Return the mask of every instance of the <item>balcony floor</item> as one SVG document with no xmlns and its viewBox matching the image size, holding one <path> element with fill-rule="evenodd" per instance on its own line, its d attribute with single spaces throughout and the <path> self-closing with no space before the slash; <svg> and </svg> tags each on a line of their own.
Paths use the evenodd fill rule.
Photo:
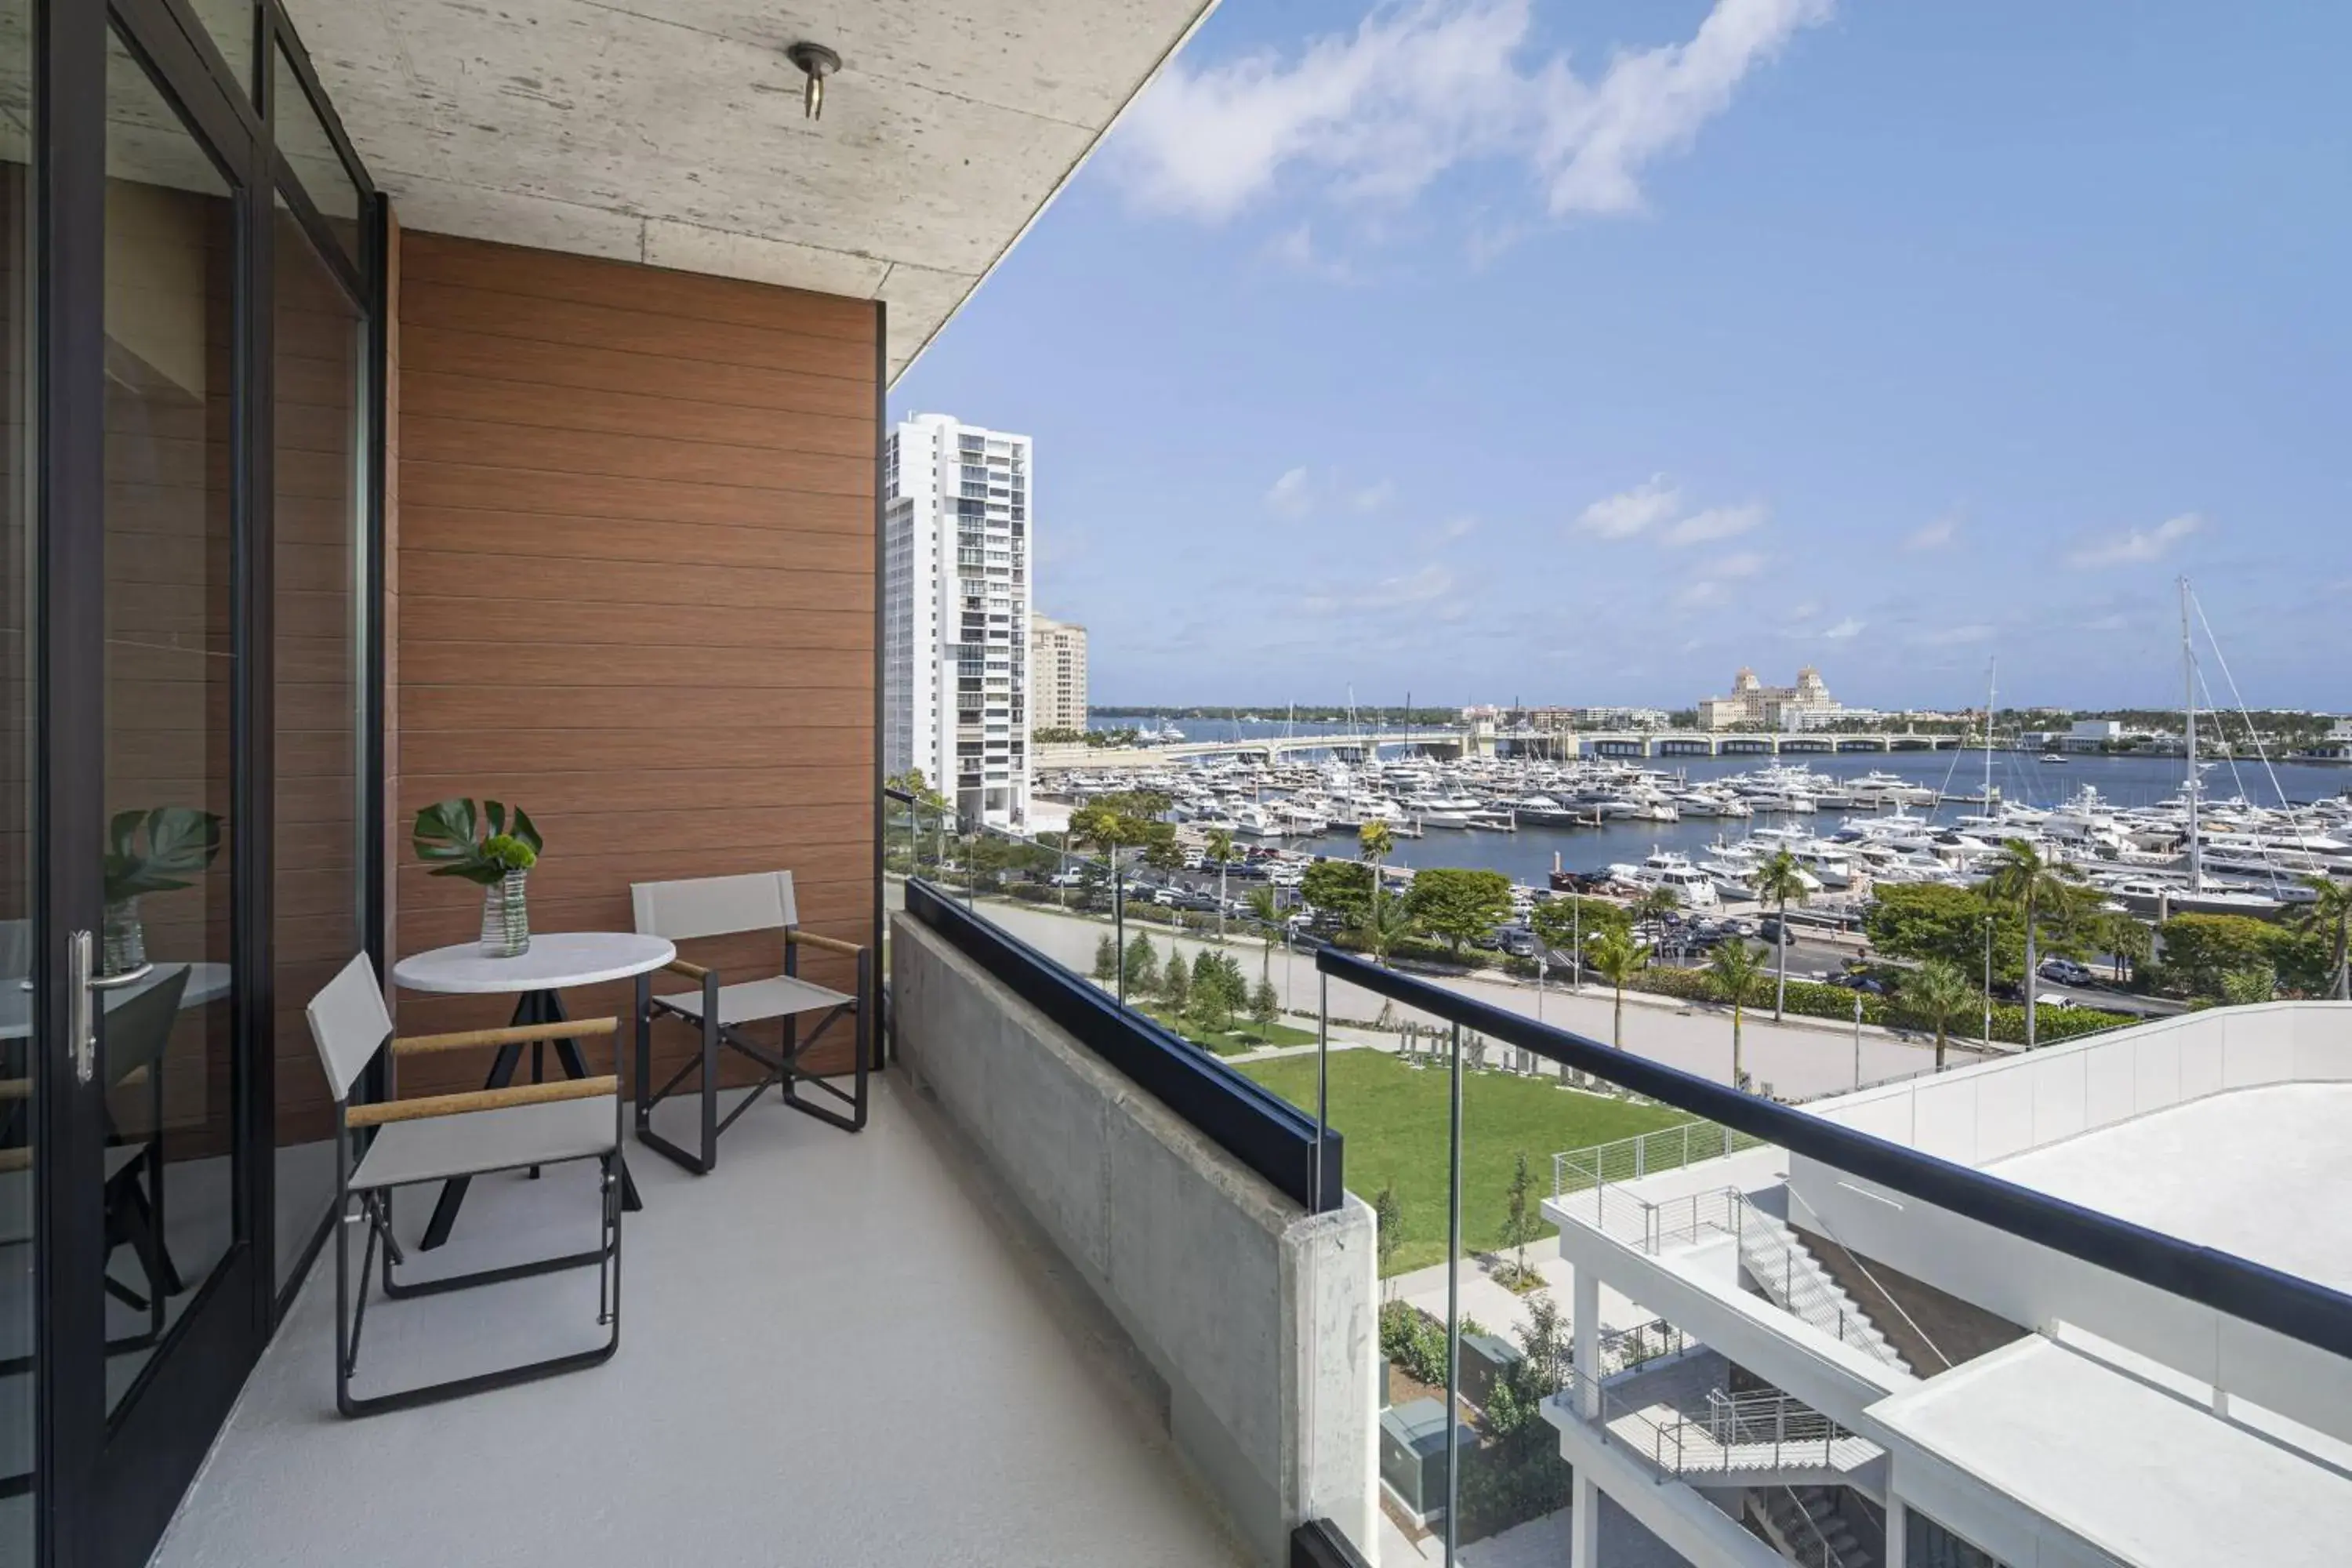
<svg viewBox="0 0 2352 1568">
<path fill-rule="evenodd" d="M 1036 1563 L 1233 1564 L 1241 1559 L 1166 1439 L 1150 1380 L 1099 1308 L 1043 1243 L 994 1203 L 991 1184 L 915 1094 L 887 1077 L 877 1081 L 872 1123 L 854 1138 L 777 1106 L 752 1110 L 722 1141 L 719 1170 L 699 1181 L 634 1144 L 632 1163 L 647 1206 L 625 1223 L 624 1344 L 604 1367 L 438 1406 L 347 1422 L 332 1408 L 332 1258 L 321 1258 L 153 1559 L 161 1568 L 248 1568 L 362 1559 L 373 1564 L 773 1564 Z M 371 1303 L 358 1371 L 361 1394 L 598 1343 L 593 1269 L 446 1296 Z M 435 1273 L 594 1246 L 593 1166 L 478 1182 L 449 1247 L 426 1257 Z M 418 1188 L 398 1210 L 404 1237 L 421 1231 L 429 1205 Z"/>
</svg>

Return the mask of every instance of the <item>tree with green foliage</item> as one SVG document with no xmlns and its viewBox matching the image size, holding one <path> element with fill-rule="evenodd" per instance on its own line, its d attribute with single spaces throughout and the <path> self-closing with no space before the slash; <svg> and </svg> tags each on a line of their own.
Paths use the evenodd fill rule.
<svg viewBox="0 0 2352 1568">
<path fill-rule="evenodd" d="M 1118 979 L 1120 964 L 1119 952 L 1115 937 L 1108 931 L 1098 938 L 1092 973 L 1094 979 L 1108 985 Z"/>
<path fill-rule="evenodd" d="M 1073 812 L 1067 835 L 1072 844 L 1098 850 L 1107 865 L 1116 868 L 1122 851 L 1174 842 L 1174 826 L 1161 819 L 1171 806 L 1170 796 L 1152 791 L 1132 791 L 1098 795 Z"/>
<path fill-rule="evenodd" d="M 1667 917 L 1681 912 L 1683 907 L 1679 894 L 1673 889 L 1661 884 L 1646 890 L 1633 901 L 1632 911 L 1635 920 L 1662 925 Z"/>
<path fill-rule="evenodd" d="M 1272 1028 L 1278 1022 L 1281 1012 L 1280 998 L 1268 980 L 1261 978 L 1250 992 L 1250 1017 L 1261 1031 L 1261 1037 L 1270 1040 Z"/>
<path fill-rule="evenodd" d="M 1173 873 L 1182 868 L 1184 860 L 1183 851 L 1176 837 L 1171 824 L 1155 824 L 1169 830 L 1165 834 L 1154 834 L 1144 846 L 1142 858 L 1145 864 L 1163 873 Z"/>
<path fill-rule="evenodd" d="M 1227 899 L 1227 867 L 1234 853 L 1235 842 L 1232 832 L 1221 826 L 1211 830 L 1206 837 L 1205 852 L 1217 862 L 1218 884 L 1216 927 L 1220 940 L 1224 936 Z"/>
<path fill-rule="evenodd" d="M 2245 1005 L 2267 1003 L 2275 999 L 2277 988 L 2276 971 L 2265 961 L 2227 972 L 2221 976 L 2220 991 L 2222 1003 L 2231 1005 Z"/>
<path fill-rule="evenodd" d="M 1360 862 L 1328 859 L 1309 863 L 1302 877 L 1299 895 L 1317 910 L 1335 917 L 1344 928 L 1361 924 L 1371 909 L 1373 880 L 1370 867 Z"/>
<path fill-rule="evenodd" d="M 2038 944 L 2043 914 L 2073 910 L 2076 888 L 2071 868 L 2045 858 L 2032 840 L 2011 838 L 2003 841 L 1984 887 L 1989 900 L 2017 911 L 2023 923 L 2023 1003 L 2026 1049 L 2034 1049 L 2037 1036 Z"/>
<path fill-rule="evenodd" d="M 1559 1458 L 1558 1433 L 1542 1415 L 1543 1405 L 1568 1387 L 1573 1336 L 1549 1289 L 1538 1289 L 1525 1299 L 1526 1322 L 1517 1334 L 1521 1354 L 1493 1382 L 1486 1395 L 1481 1426 L 1490 1440 L 1465 1452 L 1459 1492 L 1462 1539 L 1485 1539 L 1524 1521 L 1557 1512 L 1572 1500 L 1573 1472 Z"/>
<path fill-rule="evenodd" d="M 1172 952 L 1160 975 L 1159 992 L 1161 1002 L 1171 1018 L 1181 1020 L 1187 1016 L 1191 999 L 1190 972 L 1179 954 Z"/>
<path fill-rule="evenodd" d="M 1708 975 L 1733 1011 L 1732 1086 L 1746 1090 L 1748 1080 L 1743 1060 L 1743 1028 L 1745 1009 L 1760 1000 L 1767 973 L 1758 958 L 1759 950 L 1738 939 L 1722 943 L 1714 950 L 1707 969 Z"/>
<path fill-rule="evenodd" d="M 2321 988 L 2339 1000 L 2352 1000 L 2352 884 L 2316 873 L 2302 878 L 2303 884 L 2313 891 L 2314 899 L 2294 913 L 2293 923 L 2296 931 L 2317 938 L 2325 943 L 2328 957 L 2327 981 Z"/>
<path fill-rule="evenodd" d="M 1544 1224 L 1534 1206 L 1534 1178 L 1527 1151 L 1519 1150 L 1516 1154 L 1513 1173 L 1506 1192 L 1506 1214 L 1497 1236 L 1498 1246 L 1513 1252 L 1513 1287 L 1522 1286 L 1530 1277 L 1525 1251 L 1528 1244 L 1540 1238 Z"/>
<path fill-rule="evenodd" d="M 1394 1270 L 1394 1259 L 1406 1237 L 1407 1223 L 1401 1200 L 1392 1181 L 1382 1185 L 1375 1198 L 1377 1267 L 1381 1280 L 1384 1301 L 1389 1291 L 1388 1279 Z"/>
<path fill-rule="evenodd" d="M 887 777 L 885 781 L 886 787 L 910 795 L 919 805 L 935 811 L 951 810 L 951 804 L 945 795 L 929 784 L 920 768 L 910 768 L 904 773 Z"/>
<path fill-rule="evenodd" d="M 2283 929 L 2264 921 L 2244 916 L 2190 912 L 2170 916 L 2158 929 L 2162 956 L 2152 967 L 2152 977 L 2158 988 L 2189 999 L 2222 997 L 2224 980 L 2229 974 L 2266 967 L 2276 970 L 2273 952 Z"/>
<path fill-rule="evenodd" d="M 1412 937 L 1418 930 L 1418 922 L 1408 901 L 1390 899 L 1374 910 L 1367 910 L 1360 922 L 1349 932 L 1377 963 L 1386 964 L 1395 949 Z"/>
<path fill-rule="evenodd" d="M 1509 916 L 1511 910 L 1510 879 L 1499 871 L 1455 868 L 1433 868 L 1416 872 L 1404 902 L 1417 923 L 1444 940 L 1457 956 L 1467 943 L 1484 938 Z"/>
<path fill-rule="evenodd" d="M 1647 965 L 1652 949 L 1635 940 L 1628 930 L 1606 928 L 1586 938 L 1584 959 L 1588 966 L 1612 985 L 1614 994 L 1612 1047 L 1622 1049 L 1623 988 Z"/>
<path fill-rule="evenodd" d="M 1564 894 L 1535 904 L 1528 919 L 1540 942 L 1550 951 L 1578 954 L 1584 940 L 1603 931 L 1615 930 L 1630 936 L 1631 919 L 1624 907 L 1612 901 Z"/>
<path fill-rule="evenodd" d="M 1156 952 L 1147 933 L 1139 931 L 1129 940 L 1124 956 L 1124 978 L 1127 994 L 1138 996 L 1149 994 L 1157 989 L 1159 983 L 1159 968 Z"/>
<path fill-rule="evenodd" d="M 2151 956 L 2154 935 L 2148 923 L 2128 911 L 2100 910 L 2088 917 L 2083 926 L 2084 940 L 2092 952 L 2110 956 L 2119 966 L 2126 983 L 2137 979 Z"/>
<path fill-rule="evenodd" d="M 1228 955 L 1214 953 L 1204 948 L 1196 956 L 1192 968 L 1189 1016 L 1204 1032 L 1220 1033 L 1232 1029 L 1234 1012 L 1242 998 L 1236 984 L 1239 971 Z"/>
<path fill-rule="evenodd" d="M 2016 911 L 1990 902 L 1976 890 L 1933 883 L 1879 885 L 1864 920 L 1864 932 L 1877 952 L 1923 961 L 1940 960 L 1970 975 L 1982 974 L 1989 922 L 1992 942 L 1992 969 L 1995 979 L 2015 980 L 2023 969 L 2023 925 Z"/>
<path fill-rule="evenodd" d="M 1776 1022 L 1783 1018 L 1786 1000 L 1789 909 L 1791 899 L 1801 905 L 1810 899 L 1809 881 L 1791 850 L 1782 847 L 1761 863 L 1752 884 L 1758 900 L 1776 904 L 1779 917 L 1776 925 L 1776 983 L 1774 1014 Z"/>
<path fill-rule="evenodd" d="M 1905 1008 L 1927 1021 L 1935 1032 L 1935 1068 L 1938 1073 L 1946 1069 L 1949 1026 L 1953 1018 L 1979 1006 L 1980 994 L 1959 970 L 1940 960 L 1930 960 L 1906 973 L 1900 984 L 1899 998 Z"/>
</svg>

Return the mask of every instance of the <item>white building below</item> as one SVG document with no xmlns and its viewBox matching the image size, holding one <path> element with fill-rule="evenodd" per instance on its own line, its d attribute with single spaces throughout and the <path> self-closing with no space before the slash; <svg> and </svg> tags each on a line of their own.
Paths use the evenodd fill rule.
<svg viewBox="0 0 2352 1568">
<path fill-rule="evenodd" d="M 1945 1568 L 2191 1568 L 2341 1564 L 2352 1535 L 2352 1359 L 2200 1300 L 2139 1281 L 2058 1240 L 2030 1240 L 1817 1159 L 1765 1145 L 1635 1179 L 1566 1192 L 1544 1205 L 1574 1272 L 1578 1378 L 1545 1408 L 1577 1480 L 1576 1514 L 1597 1520 L 1603 1493 L 1697 1568 L 1769 1568 L 1787 1561 Z M 2275 1271 L 2303 1313 L 2342 1317 L 2352 1266 L 2352 1004 L 2303 1003 L 2215 1009 L 1818 1102 L 1808 1112 L 2089 1211 Z M 1604 1336 L 1649 1324 L 1639 1342 L 1678 1348 L 1631 1365 Z M 1580 1528 L 1568 1568 L 1596 1568 L 1597 1544 Z"/>
</svg>

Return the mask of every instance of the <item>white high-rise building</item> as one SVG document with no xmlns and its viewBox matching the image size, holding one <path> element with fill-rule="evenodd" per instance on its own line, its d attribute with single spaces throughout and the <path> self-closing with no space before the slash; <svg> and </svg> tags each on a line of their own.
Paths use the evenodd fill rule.
<svg viewBox="0 0 2352 1568">
<path fill-rule="evenodd" d="M 1086 627 L 1033 614 L 1030 623 L 1030 650 L 1034 697 L 1032 731 L 1087 729 L 1088 712 L 1087 635 Z"/>
<path fill-rule="evenodd" d="M 1003 826 L 1026 824 L 1029 793 L 1032 440 L 978 427 L 943 415 L 918 415 L 895 426 L 886 450 L 885 760 L 893 775 L 914 768 L 970 816 Z"/>
</svg>

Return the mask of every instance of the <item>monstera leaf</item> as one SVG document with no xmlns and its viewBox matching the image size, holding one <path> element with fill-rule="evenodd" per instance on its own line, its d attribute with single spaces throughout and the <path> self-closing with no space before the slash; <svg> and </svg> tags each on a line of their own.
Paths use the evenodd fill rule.
<svg viewBox="0 0 2352 1568">
<path fill-rule="evenodd" d="M 185 806 L 163 806 L 144 812 L 133 810 L 117 814 L 110 823 L 103 868 L 105 901 L 113 904 L 145 894 L 187 888 L 209 865 L 220 848 L 223 824 L 217 815 Z"/>
<path fill-rule="evenodd" d="M 486 887 L 501 879 L 516 858 L 509 854 L 502 857 L 485 847 L 493 839 L 510 838 L 527 846 L 533 861 L 542 847 L 542 839 L 526 812 L 518 806 L 509 811 L 502 801 L 486 800 L 478 816 L 473 799 L 455 796 L 421 809 L 412 832 L 412 847 L 417 858 L 432 866 L 429 875 L 458 877 Z M 477 836 L 486 819 L 488 832 Z"/>
</svg>

